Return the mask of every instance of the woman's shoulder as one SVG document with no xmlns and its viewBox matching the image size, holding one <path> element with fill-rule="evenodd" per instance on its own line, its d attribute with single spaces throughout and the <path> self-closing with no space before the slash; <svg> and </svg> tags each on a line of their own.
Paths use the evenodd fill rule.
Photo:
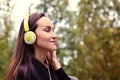
<svg viewBox="0 0 120 80">
<path fill-rule="evenodd" d="M 18 73 L 17 80 L 36 80 L 37 76 L 35 75 L 38 75 L 33 73 L 35 73 L 33 69 L 29 67 L 22 65 L 20 65 L 18 69 Z"/>
<path fill-rule="evenodd" d="M 27 72 L 27 69 L 24 65 L 20 65 L 18 68 L 18 74 L 22 75 L 26 73 L 24 72 Z"/>
<path fill-rule="evenodd" d="M 18 69 L 17 80 L 25 80 L 23 79 L 24 77 L 24 67 L 23 66 L 19 66 Z"/>
</svg>

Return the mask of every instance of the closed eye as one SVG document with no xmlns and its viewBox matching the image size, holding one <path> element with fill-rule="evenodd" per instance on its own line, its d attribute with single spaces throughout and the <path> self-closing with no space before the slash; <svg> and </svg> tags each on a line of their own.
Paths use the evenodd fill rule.
<svg viewBox="0 0 120 80">
<path fill-rule="evenodd" d="M 53 31 L 51 30 L 53 29 L 49 26 L 48 26 L 43 30 L 47 32 Z"/>
<path fill-rule="evenodd" d="M 49 32 L 52 30 L 50 28 L 46 28 L 45 30 L 44 28 L 44 31 Z"/>
</svg>

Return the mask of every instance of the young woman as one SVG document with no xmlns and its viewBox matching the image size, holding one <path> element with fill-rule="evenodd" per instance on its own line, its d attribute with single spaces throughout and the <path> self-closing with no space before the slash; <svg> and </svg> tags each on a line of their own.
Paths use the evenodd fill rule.
<svg viewBox="0 0 120 80">
<path fill-rule="evenodd" d="M 12 56 L 11 61 L 10 63 L 7 71 L 5 77 L 6 80 L 70 80 L 70 78 L 68 76 L 61 67 L 61 66 L 58 60 L 57 61 L 56 52 L 56 42 L 57 36 L 54 32 L 54 26 L 51 20 L 42 13 L 34 13 L 28 16 L 23 20 L 21 24 L 19 33 L 18 38 L 17 44 L 14 52 Z"/>
</svg>

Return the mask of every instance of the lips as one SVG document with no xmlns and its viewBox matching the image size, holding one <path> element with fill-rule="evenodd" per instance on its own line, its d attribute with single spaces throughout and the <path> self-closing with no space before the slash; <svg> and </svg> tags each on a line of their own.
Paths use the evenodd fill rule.
<svg viewBox="0 0 120 80">
<path fill-rule="evenodd" d="M 51 43 L 55 43 L 56 45 L 56 41 L 50 41 Z"/>
</svg>

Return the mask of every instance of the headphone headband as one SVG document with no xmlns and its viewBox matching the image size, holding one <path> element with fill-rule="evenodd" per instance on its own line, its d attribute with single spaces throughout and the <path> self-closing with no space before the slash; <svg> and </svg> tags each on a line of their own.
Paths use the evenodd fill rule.
<svg viewBox="0 0 120 80">
<path fill-rule="evenodd" d="M 29 31 L 29 27 L 28 23 L 30 14 L 28 14 L 24 19 L 24 28 L 25 32 Z"/>
<path fill-rule="evenodd" d="M 34 32 L 30 31 L 29 30 L 29 26 L 28 21 L 29 23 L 29 18 L 30 14 L 28 14 L 24 19 L 24 32 L 25 30 L 24 39 L 25 43 L 29 44 L 33 44 L 36 40 L 36 36 Z"/>
</svg>

